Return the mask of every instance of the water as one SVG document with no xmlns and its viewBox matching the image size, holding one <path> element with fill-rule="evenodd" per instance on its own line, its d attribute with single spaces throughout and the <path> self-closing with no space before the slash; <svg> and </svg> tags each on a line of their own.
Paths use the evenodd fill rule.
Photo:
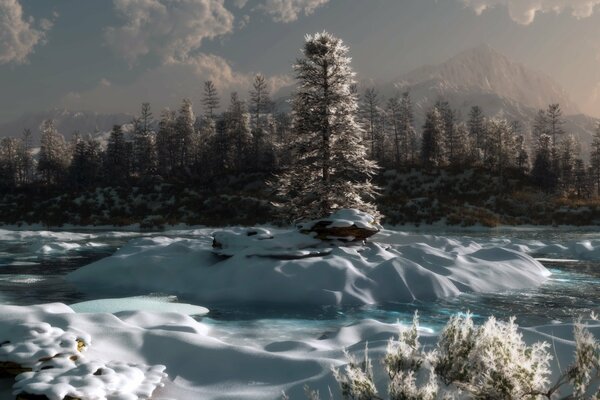
<svg viewBox="0 0 600 400">
<path fill-rule="evenodd" d="M 554 260 L 542 262 L 554 273 L 547 282 L 539 287 L 522 290 L 512 290 L 498 293 L 464 294 L 455 298 L 443 299 L 432 302 L 415 302 L 408 304 L 387 304 L 365 307 L 347 307 L 279 308 L 273 305 L 240 307 L 223 304 L 201 304 L 211 309 L 211 313 L 202 320 L 211 325 L 223 339 L 238 343 L 271 342 L 275 340 L 291 340 L 301 337 L 322 338 L 344 326 L 366 319 L 375 319 L 383 322 L 410 321 L 415 311 L 419 311 L 423 325 L 437 331 L 451 315 L 469 310 L 479 322 L 491 315 L 501 318 L 515 316 L 522 327 L 560 322 L 570 322 L 577 315 L 585 315 L 600 308 L 600 261 Z M 56 233 L 17 233 L 0 230 L 0 303 L 26 305 L 53 302 L 71 303 L 94 299 L 80 291 L 63 278 L 67 273 L 96 260 L 110 255 L 129 240 L 142 234 L 136 233 L 94 232 Z M 499 238 L 537 240 L 561 243 L 571 240 L 600 239 L 600 233 L 590 230 L 515 230 L 507 229 L 481 232 L 436 231 L 431 234 L 469 238 L 475 241 Z M 177 237 L 194 235 L 190 232 L 176 232 Z M 538 258 L 551 255 L 537 254 Z"/>
</svg>

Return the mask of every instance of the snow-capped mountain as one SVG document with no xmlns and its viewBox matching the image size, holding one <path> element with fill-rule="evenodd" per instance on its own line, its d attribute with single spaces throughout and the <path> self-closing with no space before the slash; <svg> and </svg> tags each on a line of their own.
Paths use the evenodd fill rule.
<svg viewBox="0 0 600 400">
<path fill-rule="evenodd" d="M 63 109 L 55 109 L 45 112 L 26 114 L 12 121 L 0 125 L 0 137 L 13 136 L 13 137 L 20 136 L 24 129 L 30 129 L 33 134 L 33 140 L 38 143 L 41 133 L 39 129 L 45 119 L 53 119 L 58 130 L 68 139 L 72 136 L 74 132 L 78 132 L 83 135 L 88 134 L 99 134 L 103 132 L 109 132 L 114 124 L 124 124 L 129 122 L 134 118 L 130 115 L 121 113 L 108 114 L 86 111 L 74 111 Z"/>
<path fill-rule="evenodd" d="M 377 86 L 380 92 L 386 98 L 405 91 L 409 91 L 415 105 L 416 125 L 421 126 L 426 112 L 440 99 L 446 100 L 458 113 L 459 119 L 466 119 L 472 106 L 479 105 L 488 117 L 504 117 L 508 119 L 521 121 L 525 129 L 529 128 L 538 110 L 547 108 L 548 104 L 560 103 L 565 121 L 565 130 L 579 138 L 585 150 L 589 144 L 598 120 L 580 113 L 579 108 L 575 102 L 571 100 L 566 90 L 545 74 L 538 72 L 508 58 L 486 44 L 465 51 L 438 65 L 424 66 L 400 76 L 389 83 Z"/>
</svg>

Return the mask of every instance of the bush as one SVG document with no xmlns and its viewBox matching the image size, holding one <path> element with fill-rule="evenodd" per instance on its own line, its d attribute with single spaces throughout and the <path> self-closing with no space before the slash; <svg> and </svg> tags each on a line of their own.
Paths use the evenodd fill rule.
<svg viewBox="0 0 600 400">
<path fill-rule="evenodd" d="M 560 377 L 554 385 L 550 386 L 550 362 L 552 357 L 548 351 L 549 343 L 539 342 L 530 346 L 525 343 L 513 317 L 507 322 L 498 321 L 492 316 L 481 326 L 475 326 L 470 314 L 452 317 L 441 333 L 436 348 L 427 352 L 420 348 L 418 331 L 419 323 L 416 313 L 412 326 L 400 329 L 399 336 L 390 340 L 382 364 L 389 378 L 388 389 L 388 400 L 421 400 L 452 399 L 530 400 L 558 398 L 559 391 L 570 392 L 567 399 L 600 399 L 600 391 L 591 384 L 600 377 L 600 345 L 581 321 L 576 322 L 574 330 L 575 348 L 575 361 Z M 346 352 L 349 361 L 343 370 L 333 369 L 334 376 L 340 387 L 342 398 L 349 400 L 383 400 L 379 396 L 373 380 L 373 367 L 366 347 L 364 360 L 360 362 Z M 318 400 L 318 392 L 307 390 L 310 400 Z"/>
</svg>

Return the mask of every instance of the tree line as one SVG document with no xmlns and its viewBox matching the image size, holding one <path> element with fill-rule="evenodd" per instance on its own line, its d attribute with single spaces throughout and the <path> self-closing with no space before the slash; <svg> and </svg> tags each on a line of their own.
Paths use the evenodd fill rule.
<svg viewBox="0 0 600 400">
<path fill-rule="evenodd" d="M 372 199 L 374 195 L 373 187 L 343 188 L 348 175 L 363 174 L 363 181 L 355 180 L 354 185 L 369 181 L 378 169 L 440 168 L 457 170 L 482 167 L 497 176 L 501 185 L 508 174 L 522 174 L 546 192 L 586 197 L 600 193 L 600 125 L 594 135 L 589 165 L 582 160 L 580 144 L 565 129 L 560 105 L 552 104 L 540 111 L 530 126 L 500 118 L 487 118 L 480 106 L 474 105 L 465 120 L 460 120 L 448 102 L 440 99 L 426 112 L 423 127 L 416 127 L 414 106 L 409 91 L 384 100 L 373 87 L 358 93 L 346 54 L 347 50 L 338 39 L 323 34 L 305 46 L 304 55 L 294 67 L 299 83 L 290 111 L 278 109 L 272 101 L 268 82 L 263 75 L 256 75 L 246 100 L 232 92 L 228 102 L 224 104 L 213 81 L 205 81 L 200 115 L 195 114 L 190 100 L 184 99 L 176 112 L 165 108 L 156 119 L 148 103 L 142 104 L 140 111 L 130 124 L 113 127 L 104 145 L 97 136 L 75 134 L 68 142 L 50 119 L 42 123 L 39 153 L 34 156 L 31 131 L 26 129 L 20 138 L 3 138 L 0 142 L 0 185 L 5 191 L 24 186 L 87 189 L 99 186 L 129 186 L 148 179 L 177 182 L 216 183 L 224 176 L 256 173 L 267 177 L 276 175 L 279 194 L 285 199 L 302 198 L 303 191 L 292 187 L 302 180 L 305 188 L 326 181 L 319 194 L 321 211 L 333 205 L 335 194 L 349 198 L 340 192 L 361 190 Z M 315 90 L 320 84 L 319 59 L 336 66 L 326 91 Z M 334 178 L 340 162 L 344 164 L 346 177 Z M 326 57 L 313 52 L 318 44 L 328 52 Z M 299 171 L 299 166 L 311 164 L 315 168 Z M 346 139 L 335 142 L 328 137 Z M 320 133 L 311 137 L 307 132 Z"/>
</svg>

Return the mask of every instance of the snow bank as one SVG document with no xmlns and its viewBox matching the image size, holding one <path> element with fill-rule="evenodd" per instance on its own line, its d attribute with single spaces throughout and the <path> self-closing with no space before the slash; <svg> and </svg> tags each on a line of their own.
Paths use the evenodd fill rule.
<svg viewBox="0 0 600 400">
<path fill-rule="evenodd" d="M 475 243 L 432 237 L 414 238 L 406 243 L 389 241 L 385 244 L 371 243 L 364 245 L 334 245 L 330 242 L 322 242 L 296 232 L 272 232 L 266 229 L 256 229 L 256 234 L 248 236 L 246 231 L 234 227 L 215 236 L 224 243 L 221 249 L 212 249 L 212 238 L 207 230 L 194 239 L 158 237 L 134 239 L 111 256 L 84 267 L 70 274 L 67 278 L 84 289 L 108 294 L 134 292 L 141 293 L 158 292 L 180 295 L 201 304 L 218 302 L 231 303 L 270 303 L 300 305 L 348 305 L 435 299 L 471 291 L 486 292 L 540 285 L 550 273 L 538 262 L 526 254 L 494 245 L 479 245 Z"/>
<path fill-rule="evenodd" d="M 345 363 L 343 347 L 359 357 L 367 341 L 374 364 L 376 382 L 381 393 L 385 393 L 386 377 L 378 361 L 384 353 L 390 337 L 398 332 L 398 324 L 388 324 L 368 319 L 324 333 L 281 340 L 275 336 L 265 337 L 266 343 L 249 345 L 223 341 L 219 330 L 182 314 L 170 313 L 127 312 L 117 314 L 76 314 L 67 306 L 60 304 L 26 307 L 0 306 L 0 324 L 38 324 L 44 321 L 65 331 L 85 331 L 92 337 L 93 343 L 85 353 L 85 358 L 96 361 L 84 363 L 77 369 L 62 373 L 60 369 L 48 375 L 48 383 L 56 382 L 60 376 L 69 377 L 102 369 L 102 374 L 94 377 L 88 389 L 106 382 L 105 388 L 120 379 L 113 371 L 130 378 L 122 387 L 135 387 L 127 393 L 142 394 L 143 381 L 139 372 L 144 373 L 149 383 L 156 382 L 155 378 L 162 374 L 162 368 L 151 370 L 143 365 L 163 364 L 168 375 L 164 382 L 165 386 L 157 389 L 152 396 L 153 400 L 175 399 L 180 400 L 262 400 L 280 398 L 283 390 L 293 399 L 304 399 L 304 384 L 325 394 L 330 387 L 336 399 L 341 395 L 330 371 L 331 366 L 339 366 Z M 543 326 L 523 329 L 525 341 L 530 344 L 542 340 L 552 343 L 555 359 L 551 362 L 555 376 L 573 360 L 572 324 Z M 427 346 L 437 342 L 437 337 L 429 329 L 423 327 L 421 343 Z M 600 334 L 600 323 L 591 321 L 590 330 L 597 338 Z M 28 375 L 23 375 L 17 384 L 19 388 L 29 387 Z M 263 336 L 264 324 L 255 324 L 253 335 Z M 0 388 L 0 398 L 12 398 L 9 390 Z M 60 390 L 62 386 L 48 385 L 45 390 Z M 130 368 L 132 363 L 138 365 L 137 369 Z M 109 362 L 116 358 L 120 362 Z"/>
</svg>

